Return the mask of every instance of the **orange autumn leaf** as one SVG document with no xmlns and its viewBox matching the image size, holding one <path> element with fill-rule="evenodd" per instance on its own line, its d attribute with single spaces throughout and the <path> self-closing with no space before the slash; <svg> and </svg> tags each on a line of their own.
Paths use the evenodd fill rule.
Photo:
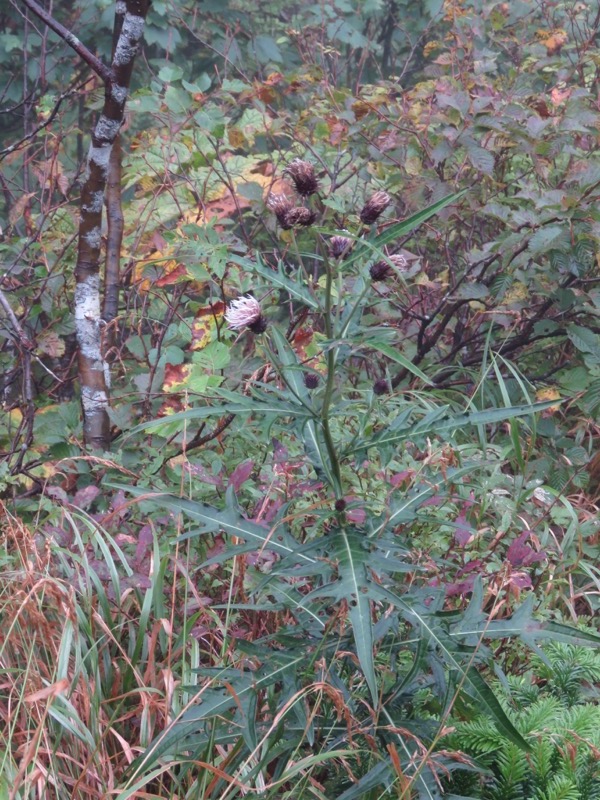
<svg viewBox="0 0 600 800">
<path fill-rule="evenodd" d="M 64 678 L 51 685 L 32 693 L 26 695 L 24 699 L 26 703 L 30 704 L 51 698 L 52 698 L 60 694 L 64 694 L 70 685 L 68 679 Z"/>
<path fill-rule="evenodd" d="M 168 392 L 177 392 L 185 387 L 189 378 L 191 371 L 191 365 L 187 364 L 180 364 L 176 365 L 168 363 L 165 366 L 165 375 L 163 383 L 163 391 Z"/>
<path fill-rule="evenodd" d="M 159 417 L 166 417 L 186 410 L 187 406 L 182 401 L 179 395 L 174 394 L 174 395 L 165 399 L 158 410 L 157 415 Z"/>
<path fill-rule="evenodd" d="M 541 29 L 543 30 L 538 30 L 536 35 L 541 44 L 546 47 L 548 55 L 553 55 L 559 52 L 564 44 L 568 41 L 568 36 L 565 30 L 561 29 L 556 29 L 548 31 Z"/>
<path fill-rule="evenodd" d="M 178 283 L 184 281 L 189 280 L 189 276 L 185 267 L 182 263 L 178 263 L 173 261 L 165 262 L 165 273 L 154 283 L 158 287 L 162 287 Z"/>
<path fill-rule="evenodd" d="M 536 393 L 536 400 L 540 402 L 552 400 L 557 400 L 561 397 L 559 391 L 553 387 L 539 389 Z M 560 403 L 551 406 L 541 413 L 543 417 L 550 416 L 560 409 Z"/>
</svg>

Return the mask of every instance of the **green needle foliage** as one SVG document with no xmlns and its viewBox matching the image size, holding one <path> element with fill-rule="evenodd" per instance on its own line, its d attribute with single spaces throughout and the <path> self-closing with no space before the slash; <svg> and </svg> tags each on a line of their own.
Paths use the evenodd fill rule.
<svg viewBox="0 0 600 800">
<path fill-rule="evenodd" d="M 596 800 L 600 795 L 600 709 L 597 689 L 600 673 L 600 656 L 597 652 L 558 643 L 550 643 L 543 648 L 543 656 L 533 657 L 530 671 L 519 677 L 510 675 L 507 685 L 494 687 L 508 715 L 515 726 L 531 745 L 529 754 L 520 750 L 492 724 L 489 717 L 478 715 L 473 721 L 457 723 L 455 732 L 447 738 L 446 744 L 461 749 L 474 758 L 476 764 L 487 771 L 487 777 L 480 778 L 464 773 L 450 786 L 453 791 L 492 800 L 560 800 L 565 797 L 574 800 Z"/>
</svg>

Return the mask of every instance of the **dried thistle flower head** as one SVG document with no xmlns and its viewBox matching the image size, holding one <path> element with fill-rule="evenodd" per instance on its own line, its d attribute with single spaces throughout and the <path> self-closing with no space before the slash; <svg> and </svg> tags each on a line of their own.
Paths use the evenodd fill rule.
<svg viewBox="0 0 600 800">
<path fill-rule="evenodd" d="M 370 268 L 370 274 L 373 281 L 378 281 L 385 280 L 393 269 L 387 261 L 381 260 L 372 265 Z M 404 256 L 400 254 L 388 255 L 388 259 L 399 272 L 407 271 L 408 263 Z"/>
<path fill-rule="evenodd" d="M 390 391 L 390 386 L 388 380 L 384 378 L 376 380 L 373 385 L 372 389 L 375 395 L 382 396 Z"/>
<path fill-rule="evenodd" d="M 302 159 L 296 158 L 285 168 L 284 173 L 290 177 L 298 194 L 303 197 L 307 197 L 317 192 L 319 187 L 317 179 L 315 175 L 314 168 L 312 164 Z"/>
<path fill-rule="evenodd" d="M 353 244 L 352 240 L 345 237 L 337 235 L 332 237 L 329 241 L 329 248 L 331 256 L 338 258 L 344 257 L 349 254 L 349 253 L 352 248 Z"/>
<path fill-rule="evenodd" d="M 279 224 L 284 230 L 289 230 L 294 227 L 304 227 L 312 225 L 316 218 L 316 213 L 307 208 L 303 207 L 295 207 L 291 201 L 284 194 L 270 195 L 266 205 L 275 213 Z"/>
<path fill-rule="evenodd" d="M 289 230 L 292 226 L 286 222 L 286 216 L 294 207 L 293 203 L 283 194 L 271 194 L 268 199 L 267 203 L 268 207 L 272 210 L 282 228 Z"/>
<path fill-rule="evenodd" d="M 392 201 L 390 195 L 383 191 L 377 191 L 370 197 L 361 210 L 359 214 L 360 221 L 367 225 L 373 224 L 379 217 Z"/>
<path fill-rule="evenodd" d="M 289 210 L 285 215 L 285 226 L 282 222 L 282 227 L 287 229 L 295 227 L 307 227 L 313 224 L 316 218 L 316 213 L 313 211 L 305 207 L 296 207 Z"/>
<path fill-rule="evenodd" d="M 247 327 L 254 333 L 257 334 L 264 332 L 267 326 L 267 322 L 262 314 L 260 303 L 251 295 L 244 295 L 230 302 L 224 316 L 227 323 L 230 328 L 237 330 Z"/>
</svg>

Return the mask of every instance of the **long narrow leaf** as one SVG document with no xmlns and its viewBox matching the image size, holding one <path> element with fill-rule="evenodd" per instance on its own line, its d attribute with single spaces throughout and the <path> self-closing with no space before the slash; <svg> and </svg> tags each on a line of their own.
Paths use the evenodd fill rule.
<svg viewBox="0 0 600 800">
<path fill-rule="evenodd" d="M 255 261 L 247 258 L 234 255 L 230 255 L 229 260 L 243 267 L 247 270 L 259 275 L 265 279 L 270 287 L 275 287 L 283 290 L 302 302 L 309 307 L 315 310 L 319 310 L 319 303 L 306 287 L 302 283 L 300 278 L 295 276 L 289 277 L 285 274 L 283 262 L 279 262 L 276 270 L 272 269 L 263 263 L 259 255 Z"/>
<path fill-rule="evenodd" d="M 530 415 L 546 409 L 557 404 L 557 400 L 534 403 L 527 405 L 492 409 L 443 417 L 428 425 L 417 422 L 398 430 L 388 429 L 380 432 L 374 436 L 367 442 L 355 445 L 352 452 L 372 446 L 380 447 L 420 435 L 445 432 L 468 426 L 493 424 L 518 417 Z"/>
<path fill-rule="evenodd" d="M 372 349 L 381 353 L 391 360 L 399 364 L 408 371 L 430 386 L 434 383 L 416 366 L 407 358 L 390 345 L 376 340 L 368 340 L 358 346 Z"/>
<path fill-rule="evenodd" d="M 465 195 L 468 190 L 462 191 L 448 195 L 435 203 L 400 222 L 390 226 L 372 240 L 361 240 L 354 250 L 344 261 L 345 267 L 358 260 L 370 252 L 379 257 L 383 246 L 410 232 L 422 224 L 447 206 L 455 202 Z"/>
<path fill-rule="evenodd" d="M 208 533 L 221 530 L 229 534 L 240 538 L 254 545 L 257 550 L 266 548 L 285 558 L 293 558 L 299 562 L 314 564 L 315 560 L 304 554 L 302 547 L 283 526 L 273 530 L 247 520 L 231 506 L 222 511 L 207 504 L 168 494 L 153 493 L 144 488 L 113 484 L 107 484 L 114 488 L 119 489 L 156 504 L 174 513 L 183 513 L 202 527 L 198 530 L 187 533 L 179 537 L 181 541 L 197 536 L 201 533 Z"/>
<path fill-rule="evenodd" d="M 420 631 L 439 652 L 443 654 L 447 666 L 457 672 L 460 682 L 472 691 L 493 719 L 498 728 L 515 744 L 521 749 L 528 752 L 532 748 L 511 722 L 493 693 L 475 667 L 471 664 L 463 665 L 455 652 L 449 645 L 449 637 L 440 633 L 425 613 L 420 612 L 416 605 L 409 606 L 405 600 L 397 595 L 381 586 L 377 586 L 376 590 L 380 595 L 382 600 L 386 600 L 401 610 L 405 618 Z"/>
</svg>

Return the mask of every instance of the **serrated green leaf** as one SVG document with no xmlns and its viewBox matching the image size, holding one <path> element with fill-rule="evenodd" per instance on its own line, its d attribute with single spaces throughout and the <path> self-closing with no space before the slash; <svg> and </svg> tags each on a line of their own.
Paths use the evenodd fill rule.
<svg viewBox="0 0 600 800">
<path fill-rule="evenodd" d="M 461 414 L 441 418 L 430 424 L 425 425 L 417 423 L 407 426 L 399 430 L 385 430 L 378 433 L 369 441 L 353 448 L 352 452 L 368 447 L 385 445 L 401 441 L 411 436 L 447 432 L 466 426 L 493 424 L 515 418 L 539 412 L 557 404 L 560 400 L 541 402 L 523 406 L 515 406 Z"/>
<path fill-rule="evenodd" d="M 567 335 L 577 349 L 581 352 L 590 354 L 595 360 L 600 360 L 600 337 L 595 333 L 587 328 L 579 325 L 572 324 L 567 327 Z"/>
<path fill-rule="evenodd" d="M 551 225 L 542 227 L 533 234 L 530 239 L 528 245 L 528 249 L 535 254 L 545 252 L 552 248 L 557 246 L 565 235 L 563 227 L 558 225 Z"/>
<path fill-rule="evenodd" d="M 475 694 L 501 731 L 515 744 L 524 751 L 531 751 L 530 746 L 509 719 L 493 692 L 470 661 L 465 665 L 451 646 L 451 638 L 447 634 L 443 635 L 429 615 L 423 613 L 416 604 L 410 605 L 401 597 L 378 585 L 373 591 L 380 594 L 382 600 L 390 602 L 400 610 L 408 622 L 416 626 L 434 648 L 443 654 L 444 660 L 448 667 L 456 671 L 459 677 L 458 683 L 468 686 Z"/>
<path fill-rule="evenodd" d="M 357 655 L 374 702 L 377 703 L 378 695 L 374 666 L 372 622 L 371 618 L 370 589 L 371 584 L 367 576 L 367 565 L 369 561 L 369 549 L 364 547 L 364 534 L 340 528 L 328 541 L 328 553 L 330 558 L 338 562 L 338 580 L 315 589 L 305 596 L 305 600 L 325 596 L 348 601 L 350 621 L 351 620 Z"/>
<path fill-rule="evenodd" d="M 170 426 L 174 423 L 184 422 L 189 420 L 204 419 L 211 416 L 221 416 L 226 414 L 251 413 L 281 416 L 303 417 L 307 418 L 311 416 L 310 412 L 297 405 L 283 402 L 264 403 L 240 398 L 239 403 L 226 403 L 219 405 L 194 408 L 165 417 L 152 420 L 134 427 L 123 436 L 124 439 L 141 432 L 158 429 L 162 426 Z"/>
<path fill-rule="evenodd" d="M 416 366 L 407 358 L 399 352 L 392 346 L 386 343 L 376 340 L 369 340 L 362 343 L 358 343 L 358 346 L 376 350 L 384 355 L 391 360 L 399 364 L 412 374 L 419 378 L 428 385 L 433 385 L 433 382 Z"/>
<path fill-rule="evenodd" d="M 283 525 L 271 529 L 245 519 L 230 503 L 228 508 L 221 510 L 207 504 L 164 493 L 156 493 L 143 488 L 109 483 L 109 486 L 122 490 L 137 497 L 141 497 L 148 502 L 154 502 L 161 507 L 175 513 L 182 513 L 199 525 L 200 528 L 179 537 L 180 542 L 196 536 L 221 530 L 254 545 L 257 550 L 264 548 L 274 551 L 283 558 L 291 557 L 300 563 L 315 564 L 315 559 L 305 555 L 303 546 L 294 539 Z"/>
<path fill-rule="evenodd" d="M 272 269 L 264 264 L 258 255 L 255 260 L 230 254 L 229 260 L 241 266 L 246 270 L 254 272 L 264 278 L 270 286 L 281 289 L 289 293 L 293 297 L 302 302 L 310 308 L 317 310 L 320 308 L 319 303 L 303 283 L 301 277 L 296 278 L 287 276 L 284 271 L 284 266 L 282 262 L 278 262 L 277 270 Z"/>
</svg>

